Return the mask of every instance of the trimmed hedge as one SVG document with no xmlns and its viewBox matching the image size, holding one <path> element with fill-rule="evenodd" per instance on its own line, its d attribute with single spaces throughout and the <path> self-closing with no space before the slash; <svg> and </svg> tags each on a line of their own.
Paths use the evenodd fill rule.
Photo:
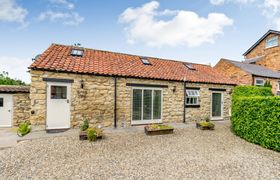
<svg viewBox="0 0 280 180">
<path fill-rule="evenodd" d="M 237 135 L 245 139 L 250 142 L 261 145 L 261 146 L 275 150 L 280 152 L 280 97 L 272 97 L 274 96 L 267 97 L 263 97 L 259 96 L 260 95 L 269 96 L 269 91 L 265 88 L 261 88 L 260 92 L 255 91 L 255 88 L 249 87 L 239 86 L 234 89 L 234 93 L 237 93 L 238 95 L 234 94 L 232 106 L 232 118 L 231 116 L 232 129 L 235 133 Z M 246 89 L 250 91 L 246 92 Z M 258 95 L 257 97 L 253 96 Z"/>
<path fill-rule="evenodd" d="M 249 86 L 238 86 L 234 88 L 233 94 L 233 98 L 240 97 L 246 97 L 263 96 L 273 96 L 273 94 L 270 87 L 265 87 Z"/>
</svg>

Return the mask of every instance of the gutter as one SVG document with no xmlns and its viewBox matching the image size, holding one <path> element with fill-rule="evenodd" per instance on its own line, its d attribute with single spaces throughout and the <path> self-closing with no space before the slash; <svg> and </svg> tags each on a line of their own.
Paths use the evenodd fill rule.
<svg viewBox="0 0 280 180">
<path fill-rule="evenodd" d="M 184 111 L 183 116 L 183 123 L 186 123 L 186 116 L 185 118 L 186 113 L 186 109 L 185 105 L 186 99 L 186 82 L 185 80 L 183 84 L 184 86 L 183 90 L 184 88 L 184 99 L 183 106 L 184 110 L 183 113 Z"/>
<path fill-rule="evenodd" d="M 117 77 L 114 77 L 114 128 L 117 128 Z"/>
</svg>

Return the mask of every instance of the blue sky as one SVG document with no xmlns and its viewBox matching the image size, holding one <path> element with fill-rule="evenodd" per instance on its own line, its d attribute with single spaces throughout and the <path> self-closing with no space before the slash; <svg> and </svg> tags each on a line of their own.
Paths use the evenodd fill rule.
<svg viewBox="0 0 280 180">
<path fill-rule="evenodd" d="M 158 1 L 138 0 L 40 0 L 33 1 L 26 0 L 0 0 L 0 71 L 8 71 L 12 76 L 30 83 L 30 78 L 26 67 L 32 63 L 31 59 L 45 50 L 53 43 L 72 45 L 80 42 L 84 47 L 114 51 L 140 55 L 160 57 L 213 65 L 222 57 L 239 60 L 243 59 L 242 54 L 269 29 L 280 29 L 280 0 L 274 0 L 162 0 Z"/>
</svg>

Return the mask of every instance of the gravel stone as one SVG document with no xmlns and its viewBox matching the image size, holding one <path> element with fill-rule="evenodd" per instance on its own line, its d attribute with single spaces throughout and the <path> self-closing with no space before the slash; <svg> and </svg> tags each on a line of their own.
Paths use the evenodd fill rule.
<svg viewBox="0 0 280 180">
<path fill-rule="evenodd" d="M 0 150 L 0 179 L 112 179 L 280 179 L 280 153 L 252 144 L 234 135 L 230 130 L 229 123 L 218 123 L 214 131 L 202 131 L 192 127 L 180 129 L 176 129 L 174 134 L 169 135 L 151 136 L 147 136 L 142 132 L 127 132 L 107 133 L 105 138 L 92 143 L 88 141 L 79 141 L 78 136 L 56 137 L 24 141 L 18 143 L 16 147 Z"/>
</svg>

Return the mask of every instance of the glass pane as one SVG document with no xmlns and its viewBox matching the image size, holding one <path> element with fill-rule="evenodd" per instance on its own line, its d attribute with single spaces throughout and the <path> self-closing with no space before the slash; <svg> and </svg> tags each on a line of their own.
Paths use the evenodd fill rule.
<svg viewBox="0 0 280 180">
<path fill-rule="evenodd" d="M 159 90 L 154 90 L 154 94 L 153 107 L 153 119 L 161 119 L 161 97 L 162 99 L 161 95 L 161 91 Z"/>
<path fill-rule="evenodd" d="M 67 87 L 65 86 L 51 86 L 51 99 L 66 99 L 67 97 Z"/>
<path fill-rule="evenodd" d="M 3 107 L 4 105 L 4 99 L 2 98 L 0 98 L 0 107 Z"/>
<path fill-rule="evenodd" d="M 213 93 L 212 98 L 212 117 L 221 117 L 221 104 L 222 100 L 221 95 L 222 97 L 221 93 Z"/>
<path fill-rule="evenodd" d="M 142 91 L 141 89 L 134 89 L 133 92 L 133 112 L 132 119 L 135 120 L 141 120 L 142 118 Z"/>
<path fill-rule="evenodd" d="M 143 120 L 151 120 L 152 118 L 151 114 L 152 116 L 152 90 L 144 90 L 143 101 Z"/>
</svg>

